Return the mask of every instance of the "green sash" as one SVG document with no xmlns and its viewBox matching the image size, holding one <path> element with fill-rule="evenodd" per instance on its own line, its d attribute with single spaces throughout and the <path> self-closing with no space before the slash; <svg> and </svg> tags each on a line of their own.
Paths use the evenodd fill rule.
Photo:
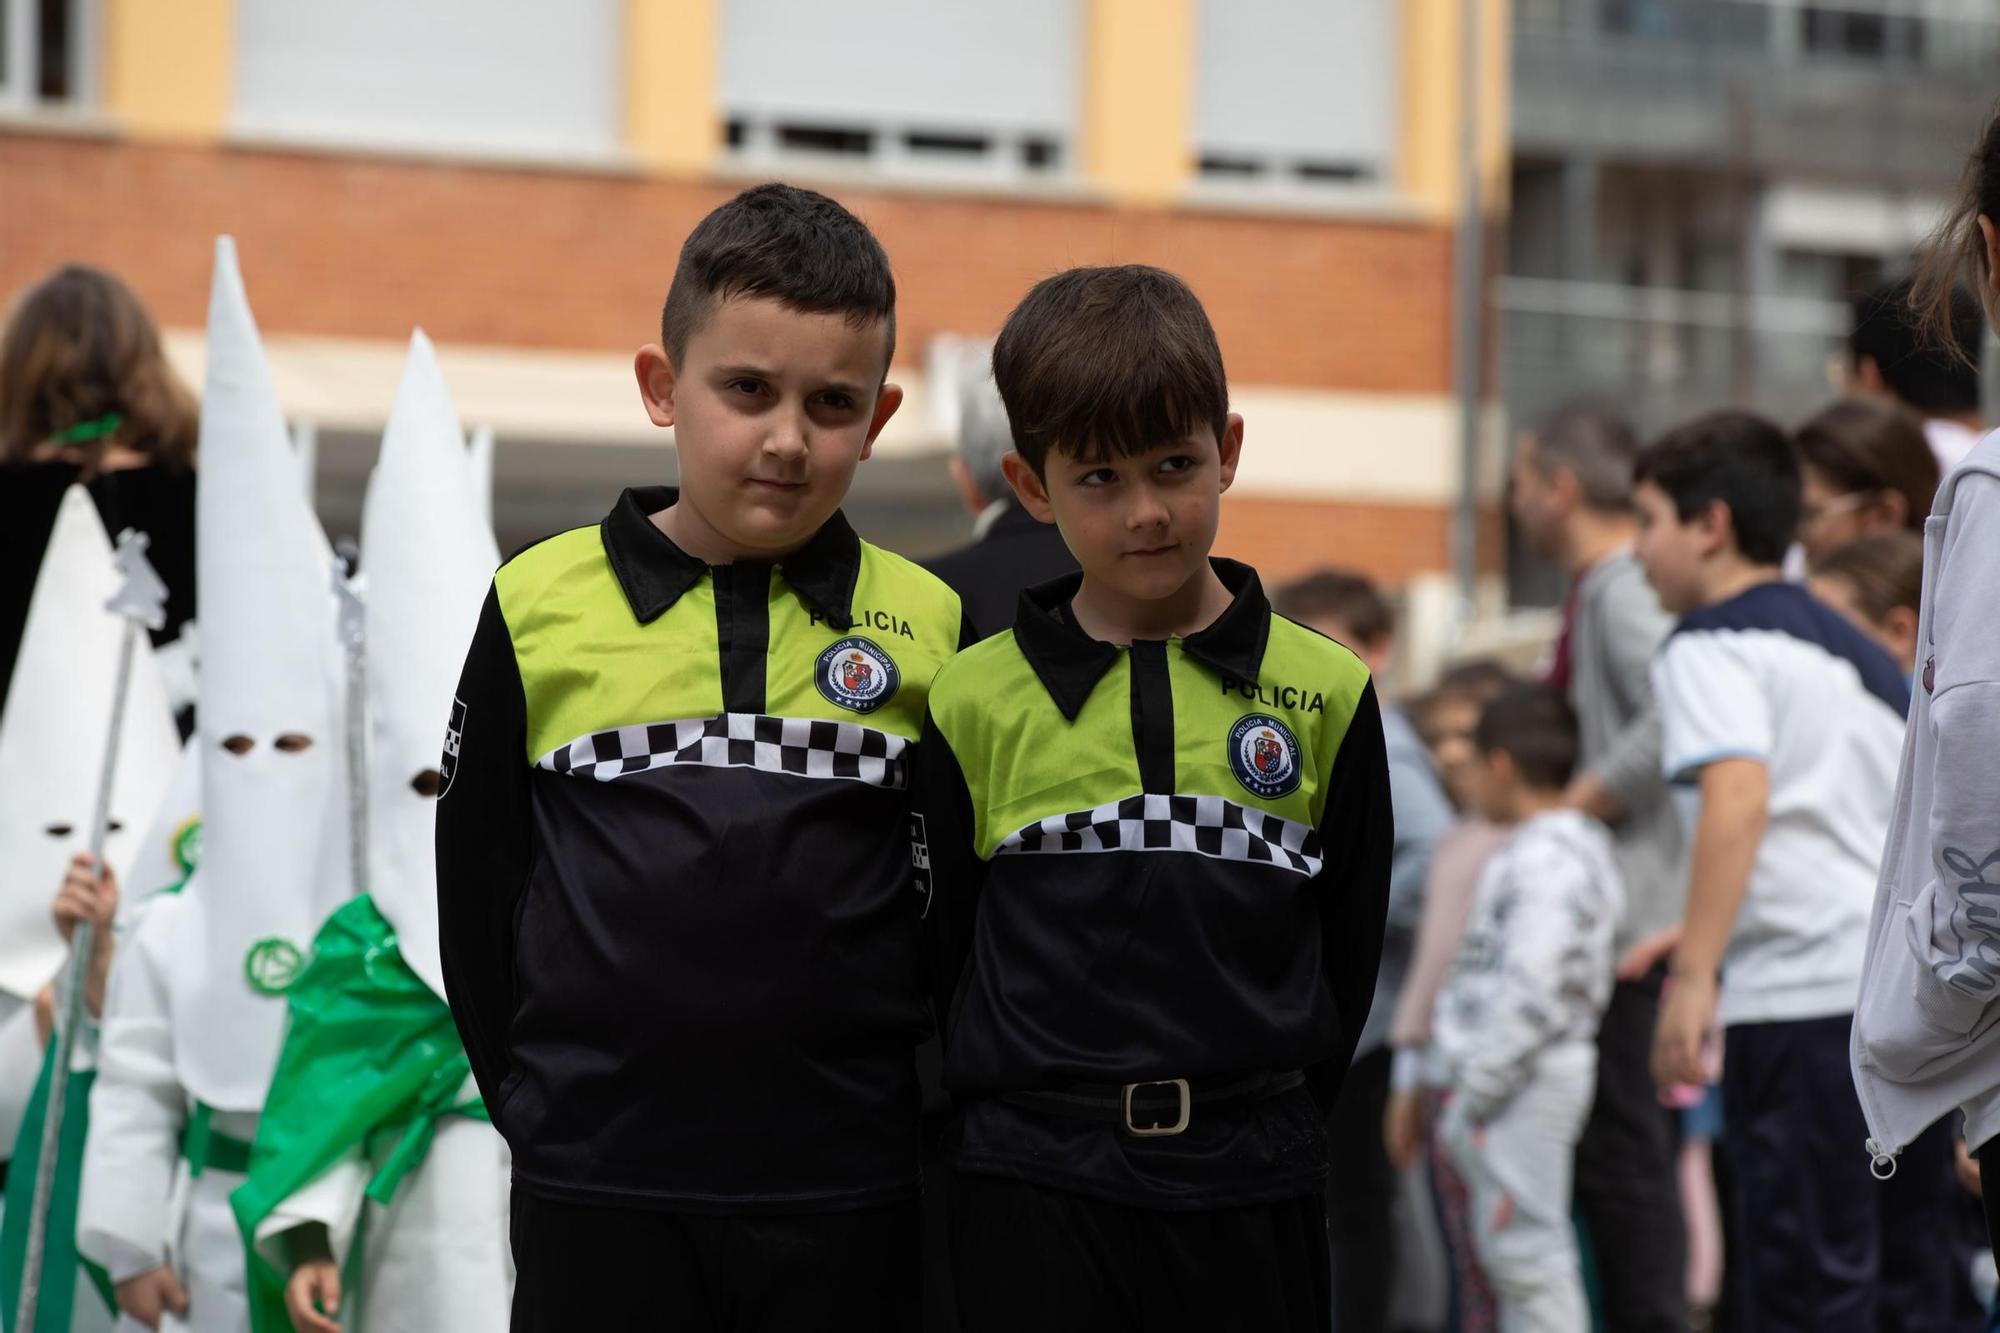
<svg viewBox="0 0 2000 1333">
<path fill-rule="evenodd" d="M 259 1333 L 291 1333 L 282 1295 L 288 1276 L 257 1254 L 255 1230 L 284 1200 L 319 1176 L 352 1148 L 395 1142 L 367 1189 L 368 1198 L 384 1204 L 429 1148 L 439 1116 L 455 1113 L 486 1120 L 484 1104 L 458 1095 L 471 1071 L 447 1006 L 406 965 L 391 928 L 368 896 L 354 897 L 330 917 L 314 942 L 311 961 L 286 992 L 290 1024 L 253 1146 L 247 1181 L 230 1196 L 246 1244 L 253 1328 Z M 358 1287 L 347 1298 L 360 1300 Z"/>
<path fill-rule="evenodd" d="M 103 1270 L 81 1258 L 75 1244 L 82 1159 L 88 1123 L 88 1103 L 95 1071 L 72 1070 L 66 1093 L 64 1115 L 44 1249 L 43 1275 L 37 1308 L 35 1333 L 70 1333 L 78 1265 L 87 1272 L 109 1310 L 114 1308 L 112 1285 Z M 28 1226 L 54 1059 L 53 1039 L 45 1050 L 40 1074 L 22 1122 L 6 1184 L 4 1218 L 0 1224 L 0 1325 L 10 1324 L 17 1310 L 24 1273 Z"/>
</svg>

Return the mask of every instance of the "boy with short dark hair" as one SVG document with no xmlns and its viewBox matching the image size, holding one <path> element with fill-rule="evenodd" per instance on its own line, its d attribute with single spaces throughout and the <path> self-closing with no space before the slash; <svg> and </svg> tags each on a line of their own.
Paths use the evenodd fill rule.
<svg viewBox="0 0 2000 1333">
<path fill-rule="evenodd" d="M 858 540 L 837 507 L 902 395 L 886 378 L 893 342 L 894 285 L 883 250 L 860 221 L 823 195 L 766 184 L 710 213 L 684 243 L 656 343 L 638 351 L 636 377 L 650 419 L 675 430 L 681 487 L 628 489 L 601 524 L 556 535 L 518 554 L 495 575 L 467 660 L 447 738 L 437 825 L 442 960 L 450 1001 L 486 1104 L 514 1154 L 515 1329 L 696 1328 L 915 1327 L 919 1294 L 914 1046 L 926 1028 L 916 981 L 919 903 L 908 891 L 906 771 L 931 678 L 965 636 L 958 597 L 910 563 Z"/>
<path fill-rule="evenodd" d="M 946 1018 L 946 1082 L 961 1104 L 952 1244 L 962 1317 L 968 1329 L 1192 1326 L 1323 1330 L 1331 1320 L 1322 1188 L 1327 1151 L 1321 1126 L 1367 1014 L 1381 945 L 1392 831 L 1380 714 L 1367 671 L 1349 650 L 1273 614 L 1252 569 L 1208 554 L 1242 443 L 1214 334 L 1194 293 L 1161 269 L 1129 267 L 1072 270 L 1039 283 L 1008 318 L 993 359 L 1018 449 L 1005 470 L 1025 508 L 1059 527 L 1082 572 L 1024 593 L 1014 626 L 959 656 L 936 679 L 915 782 L 919 878 L 929 888 L 932 983 Z"/>
<path fill-rule="evenodd" d="M 1800 515 L 1800 471 L 1784 433 L 1746 411 L 1720 411 L 1671 431 L 1637 458 L 1638 556 L 1665 609 L 1682 617 L 1653 665 L 1668 778 L 1699 789 L 1686 914 L 1654 1046 L 1654 1075 L 1661 1086 L 1712 1080 L 1706 1037 L 1717 1020 L 1727 1032 L 1721 1082 L 1745 1225 L 1736 1239 L 1759 1329 L 1769 1333 L 1869 1326 L 1882 1307 L 1914 1325 L 1948 1327 L 1957 1283 L 1950 1247 L 1930 1242 L 1923 1219 L 1948 1209 L 1950 1143 L 1935 1135 L 1906 1154 L 1894 1188 L 1879 1189 L 1857 1162 L 1867 1133 L 1848 1067 L 1848 1047 L 1877 875 L 1895 790 L 1909 686 L 1893 659 L 1838 613 L 1782 578 L 1780 566 Z"/>
<path fill-rule="evenodd" d="M 1433 1039 L 1450 1088 L 1438 1136 L 1467 1188 L 1473 1244 L 1496 1299 L 1501 1327 L 1549 1333 L 1585 1333 L 1589 1320 L 1570 1209 L 1573 1160 L 1595 1090 L 1597 1029 L 1610 995 L 1614 967 L 1613 936 L 1625 893 L 1607 830 L 1564 800 L 1582 748 L 1576 716 L 1561 694 L 1547 686 L 1517 686 L 1488 703 L 1473 736 L 1479 754 L 1473 783 L 1480 814 L 1512 832 L 1481 874 L 1467 928 L 1437 1008 Z"/>
</svg>

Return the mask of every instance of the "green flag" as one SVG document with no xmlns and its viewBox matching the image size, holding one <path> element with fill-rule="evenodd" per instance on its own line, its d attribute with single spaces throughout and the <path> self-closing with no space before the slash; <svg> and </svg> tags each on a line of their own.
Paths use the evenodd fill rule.
<svg viewBox="0 0 2000 1333">
<path fill-rule="evenodd" d="M 259 1333 L 292 1333 L 282 1297 L 288 1276 L 260 1257 L 254 1245 L 256 1229 L 282 1201 L 316 1178 L 357 1144 L 387 1151 L 366 1193 L 385 1205 L 428 1148 L 439 1116 L 451 1113 L 486 1119 L 483 1103 L 458 1096 L 471 1070 L 447 1006 L 413 972 L 400 954 L 393 930 L 367 894 L 351 899 L 330 917 L 314 942 L 311 960 L 285 993 L 291 1020 L 256 1135 L 248 1179 L 231 1197 L 246 1242 L 253 1328 Z"/>
<path fill-rule="evenodd" d="M 75 1244 L 82 1161 L 88 1122 L 88 1102 L 95 1071 L 73 1070 L 68 1084 L 43 1255 L 43 1266 L 34 1333 L 70 1333 L 79 1266 L 87 1272 L 108 1309 L 113 1308 L 112 1286 L 104 1271 L 80 1257 Z M 48 1042 L 38 1079 L 23 1119 L 7 1179 L 4 1218 L 0 1220 L 0 1327 L 10 1327 L 17 1311 L 24 1274 L 28 1230 L 54 1060 L 55 1042 Z"/>
</svg>

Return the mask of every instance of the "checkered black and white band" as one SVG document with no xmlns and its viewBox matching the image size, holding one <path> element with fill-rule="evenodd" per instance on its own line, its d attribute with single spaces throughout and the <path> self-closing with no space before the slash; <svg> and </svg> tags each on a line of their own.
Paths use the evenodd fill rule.
<svg viewBox="0 0 2000 1333">
<path fill-rule="evenodd" d="M 743 767 L 812 778 L 845 779 L 897 790 L 907 785 L 907 739 L 853 723 L 725 712 L 710 718 L 638 724 L 586 735 L 553 750 L 536 762 L 538 768 L 605 781 L 671 765 L 691 764 L 718 767 Z"/>
<path fill-rule="evenodd" d="M 1050 816 L 1005 837 L 993 854 L 1129 851 L 1183 851 L 1228 860 L 1270 864 L 1308 876 L 1317 875 L 1324 861 L 1317 832 L 1309 826 L 1216 796 L 1138 794 L 1088 810 Z"/>
</svg>

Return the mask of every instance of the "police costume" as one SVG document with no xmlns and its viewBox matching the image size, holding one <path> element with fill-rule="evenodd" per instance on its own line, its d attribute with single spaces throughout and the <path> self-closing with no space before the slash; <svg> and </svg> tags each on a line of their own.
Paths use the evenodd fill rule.
<svg viewBox="0 0 2000 1333">
<path fill-rule="evenodd" d="M 1080 574 L 1023 593 L 1014 627 L 963 652 L 935 680 L 917 766 L 913 825 L 934 989 L 945 1014 L 945 1083 L 962 1106 L 954 1187 L 954 1264 L 969 1328 L 1141 1317 L 1149 1326 L 1326 1327 L 1322 1111 L 1330 1107 L 1370 1006 L 1382 939 L 1393 833 L 1380 713 L 1368 672 L 1348 649 L 1273 613 L 1251 568 L 1214 560 L 1232 601 L 1210 627 L 1183 639 L 1116 646 L 1086 636 L 1068 612 Z"/>
<path fill-rule="evenodd" d="M 839 513 L 791 556 L 712 567 L 678 548 L 649 519 L 676 497 L 660 487 L 627 490 L 600 525 L 568 531 L 525 549 L 497 572 L 466 660 L 442 763 L 437 838 L 442 957 L 447 991 L 483 1098 L 514 1153 L 517 1222 L 581 1238 L 588 1224 L 521 1219 L 522 1196 L 568 1206 L 676 1215 L 672 1237 L 621 1224 L 611 1234 L 650 1246 L 631 1281 L 672 1281 L 676 1253 L 713 1285 L 728 1285 L 711 1242 L 739 1254 L 769 1292 L 735 1291 L 730 1300 L 782 1295 L 783 1270 L 755 1262 L 759 1241 L 704 1231 L 700 1218 L 829 1213 L 911 1202 L 919 1192 L 912 1050 L 927 1028 L 917 981 L 920 906 L 907 874 L 907 772 L 931 677 L 967 635 L 957 595 L 913 564 L 861 541 Z M 523 1270 L 516 1302 L 536 1300 L 535 1276 Z M 606 1305 L 593 1318 L 629 1317 Z"/>
</svg>

